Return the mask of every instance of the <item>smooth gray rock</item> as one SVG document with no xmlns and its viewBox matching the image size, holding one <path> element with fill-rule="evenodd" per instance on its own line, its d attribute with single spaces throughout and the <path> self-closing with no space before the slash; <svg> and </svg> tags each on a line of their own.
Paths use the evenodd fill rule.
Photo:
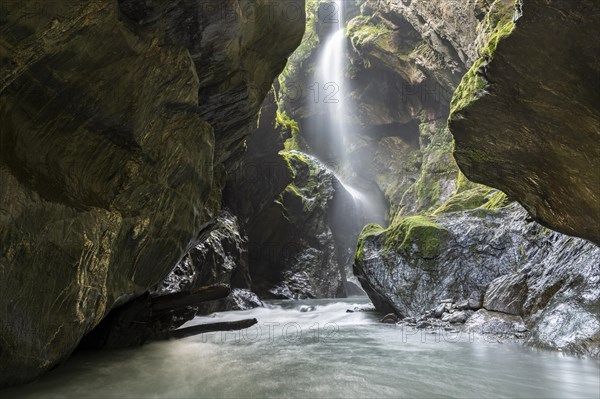
<svg viewBox="0 0 600 399">
<path fill-rule="evenodd" d="M 444 313 L 446 312 L 446 308 L 445 304 L 439 304 L 434 310 L 434 316 L 437 318 L 441 318 Z"/>
<path fill-rule="evenodd" d="M 458 311 L 453 313 L 448 317 L 447 321 L 452 324 L 461 324 L 466 322 L 473 313 L 473 311 Z"/>
<path fill-rule="evenodd" d="M 514 273 L 508 275 L 502 276 L 491 282 L 485 294 L 483 307 L 490 311 L 496 311 L 516 315 L 523 315 L 523 305 L 527 299 L 528 290 L 527 283 L 527 276 L 522 273 Z"/>
<path fill-rule="evenodd" d="M 380 320 L 381 323 L 394 324 L 398 322 L 399 320 L 398 316 L 393 313 L 390 313 L 386 315 Z"/>
<path fill-rule="evenodd" d="M 420 321 L 416 323 L 416 328 L 419 329 L 425 329 L 433 326 L 432 325 L 430 322 L 426 321 Z"/>
<path fill-rule="evenodd" d="M 473 291 L 470 296 L 468 300 L 469 309 L 474 310 L 478 310 L 482 308 L 483 306 L 484 293 L 482 292 L 477 291 Z"/>
</svg>

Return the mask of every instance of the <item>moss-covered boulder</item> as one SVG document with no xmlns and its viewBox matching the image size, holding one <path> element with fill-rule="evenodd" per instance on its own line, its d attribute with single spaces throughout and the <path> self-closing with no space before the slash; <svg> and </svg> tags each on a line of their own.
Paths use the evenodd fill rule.
<svg viewBox="0 0 600 399">
<path fill-rule="evenodd" d="M 600 357 L 600 320 L 597 309 L 600 304 L 600 291 L 597 286 L 600 276 L 600 248 L 591 243 L 552 231 L 533 221 L 517 203 L 500 206 L 493 192 L 485 205 L 469 210 L 441 213 L 434 217 L 415 216 L 397 220 L 387 230 L 375 225 L 366 226 L 361 235 L 354 265 L 354 269 L 363 287 L 378 310 L 383 313 L 393 312 L 402 316 L 418 316 L 438 305 L 440 300 L 451 299 L 455 302 L 469 298 L 472 293 L 485 294 L 487 309 L 522 315 L 531 334 L 526 343 L 533 346 L 556 349 Z"/>
<path fill-rule="evenodd" d="M 518 8 L 508 10 L 479 59 L 463 80 L 453 101 L 449 126 L 455 139 L 455 157 L 463 173 L 472 180 L 498 188 L 517 199 L 535 219 L 551 228 L 600 243 L 600 157 L 599 134 L 600 118 L 598 90 L 600 71 L 600 44 L 591 38 L 598 37 L 600 22 L 600 3 L 591 1 L 575 2 L 567 0 L 526 0 L 518 3 Z"/>
</svg>

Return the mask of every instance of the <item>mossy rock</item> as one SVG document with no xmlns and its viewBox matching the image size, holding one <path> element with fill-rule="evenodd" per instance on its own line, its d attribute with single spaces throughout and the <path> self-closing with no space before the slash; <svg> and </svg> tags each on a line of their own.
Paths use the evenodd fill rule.
<svg viewBox="0 0 600 399">
<path fill-rule="evenodd" d="M 357 248 L 356 253 L 356 258 L 362 259 L 364 254 L 363 247 L 364 242 L 367 237 L 378 235 L 385 231 L 383 227 L 378 224 L 368 224 L 364 227 L 359 236 Z"/>
<path fill-rule="evenodd" d="M 483 95 L 488 84 L 485 74 L 485 67 L 493 58 L 499 42 L 510 35 L 515 28 L 514 17 L 516 4 L 516 0 L 496 0 L 491 7 L 483 24 L 483 29 L 489 33 L 487 44 L 480 52 L 480 57 L 464 76 L 451 101 L 451 110 L 450 119 L 456 117 L 456 113 L 463 109 Z"/>
<path fill-rule="evenodd" d="M 423 216 L 412 216 L 401 220 L 397 223 L 390 226 L 386 232 L 385 248 L 389 251 L 394 250 L 398 252 L 408 252 L 416 253 L 419 257 L 428 259 L 437 257 L 441 253 L 450 233 L 447 229 L 436 223 L 431 217 Z"/>
<path fill-rule="evenodd" d="M 386 36 L 394 33 L 393 30 L 384 24 L 381 18 L 370 16 L 365 16 L 361 15 L 354 18 L 348 23 L 347 34 L 350 38 L 353 47 L 358 48 L 373 44 L 377 45 L 384 48 L 388 47 L 387 39 Z"/>
<path fill-rule="evenodd" d="M 486 187 L 479 187 L 458 193 L 454 195 L 437 209 L 432 213 L 435 215 L 443 213 L 449 213 L 474 209 L 484 205 L 488 202 L 487 196 L 494 190 Z"/>
<path fill-rule="evenodd" d="M 600 148 L 598 144 L 598 77 L 600 44 L 591 38 L 596 36 L 600 22 L 600 2 L 548 1 L 521 1 L 517 12 L 508 7 L 489 17 L 490 24 L 499 21 L 478 61 L 466 76 L 454 97 L 449 125 L 455 140 L 454 156 L 463 171 L 471 180 L 497 188 L 519 201 L 536 221 L 559 231 L 600 243 L 600 181 L 597 174 L 600 169 Z"/>
</svg>

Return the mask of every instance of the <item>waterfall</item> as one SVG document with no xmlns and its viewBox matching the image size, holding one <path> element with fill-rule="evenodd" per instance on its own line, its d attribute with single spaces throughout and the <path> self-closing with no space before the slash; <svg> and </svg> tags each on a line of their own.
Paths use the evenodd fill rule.
<svg viewBox="0 0 600 399">
<path fill-rule="evenodd" d="M 378 189 L 374 190 L 356 185 L 352 175 L 354 169 L 353 160 L 349 151 L 352 143 L 351 137 L 357 132 L 352 131 L 352 125 L 347 121 L 353 113 L 352 107 L 347 98 L 350 93 L 348 82 L 345 76 L 348 57 L 348 40 L 345 34 L 343 0 L 337 0 L 323 6 L 324 11 L 322 17 L 324 23 L 332 25 L 331 30 L 321 48 L 314 74 L 314 83 L 311 89 L 313 96 L 311 103 L 313 115 L 320 115 L 318 130 L 328 136 L 329 151 L 335 156 L 335 174 L 342 185 L 352 196 L 363 221 L 367 223 L 375 222 L 383 225 L 385 221 L 384 215 L 386 207 L 385 201 Z"/>
<path fill-rule="evenodd" d="M 326 114 L 326 126 L 331 138 L 332 150 L 344 165 L 348 160 L 346 148 L 347 141 L 346 136 L 348 134 L 345 122 L 346 117 L 345 112 L 346 111 L 344 98 L 348 93 L 345 83 L 346 38 L 344 29 L 343 14 L 343 1 L 334 1 L 331 5 L 332 9 L 327 12 L 325 22 L 334 25 L 323 46 L 318 60 L 314 78 L 315 83 L 314 87 L 322 91 L 322 96 L 315 96 L 314 104 L 318 106 L 320 111 Z"/>
</svg>

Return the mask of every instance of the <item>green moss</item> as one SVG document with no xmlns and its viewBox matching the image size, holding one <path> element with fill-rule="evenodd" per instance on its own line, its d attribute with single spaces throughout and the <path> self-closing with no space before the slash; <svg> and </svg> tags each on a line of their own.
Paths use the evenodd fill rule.
<svg viewBox="0 0 600 399">
<path fill-rule="evenodd" d="M 456 191 L 457 193 L 475 188 L 479 186 L 478 184 L 471 181 L 467 179 L 467 177 L 459 170 L 456 186 Z"/>
<path fill-rule="evenodd" d="M 303 198 L 303 195 L 298 187 L 293 184 L 289 184 L 284 191 L 288 193 L 292 194 L 298 197 Z"/>
<path fill-rule="evenodd" d="M 291 183 L 287 185 L 275 202 L 286 211 L 286 217 L 301 217 L 308 212 L 312 212 L 316 208 L 323 207 L 328 198 L 320 194 L 323 192 L 323 185 L 330 184 L 323 176 L 324 169 L 308 155 L 299 151 L 280 151 L 279 154 L 286 162 L 292 181 Z"/>
<path fill-rule="evenodd" d="M 276 113 L 275 127 L 281 127 L 284 141 L 284 147 L 285 151 L 300 150 L 309 150 L 308 146 L 300 134 L 300 128 L 298 122 L 289 117 L 285 111 L 278 111 Z"/>
<path fill-rule="evenodd" d="M 276 127 L 281 127 L 288 130 L 292 133 L 299 133 L 299 126 L 297 122 L 289 117 L 285 111 L 281 112 L 277 109 L 276 116 Z"/>
<path fill-rule="evenodd" d="M 487 187 L 482 186 L 475 188 L 458 193 L 452 196 L 443 204 L 439 208 L 433 212 L 433 215 L 469 210 L 478 208 L 488 203 L 488 197 L 494 190 Z"/>
<path fill-rule="evenodd" d="M 439 256 L 444 244 L 448 237 L 449 231 L 435 222 L 431 217 L 423 216 L 412 216 L 400 220 L 389 227 L 385 232 L 385 242 L 384 247 L 387 252 L 393 251 L 400 252 L 416 252 L 421 258 L 433 258 Z"/>
<path fill-rule="evenodd" d="M 359 239 L 362 239 L 368 236 L 380 233 L 385 230 L 384 229 L 384 228 L 378 224 L 372 223 L 371 224 L 367 224 L 363 229 L 360 234 Z"/>
<path fill-rule="evenodd" d="M 363 247 L 364 249 L 364 242 L 368 237 L 380 234 L 386 230 L 378 224 L 367 224 L 363 229 L 360 234 L 358 239 L 358 243 L 355 257 L 358 259 L 362 259 L 364 254 Z"/>
<path fill-rule="evenodd" d="M 451 103 L 451 118 L 457 112 L 463 109 L 468 105 L 482 96 L 482 91 L 486 86 L 486 81 L 478 73 L 479 69 L 484 63 L 484 59 L 479 59 L 464 76 L 454 94 Z"/>
<path fill-rule="evenodd" d="M 380 19 L 372 16 L 368 16 L 360 15 L 351 20 L 347 25 L 346 34 L 349 37 L 354 48 L 359 48 L 371 44 L 375 44 L 386 49 L 387 45 L 387 40 L 385 36 L 394 32 L 390 28 L 384 25 Z"/>
<path fill-rule="evenodd" d="M 449 181 L 455 180 L 458 175 L 458 169 L 451 155 L 452 147 L 452 137 L 446 126 L 438 126 L 427 122 L 420 125 L 421 142 L 430 142 L 422 150 L 422 159 L 421 174 L 409 191 L 415 194 L 417 199 L 417 207 L 418 211 L 427 211 L 439 205 L 443 187 L 447 186 Z"/>
<path fill-rule="evenodd" d="M 480 52 L 480 57 L 464 76 L 451 101 L 451 110 L 450 119 L 453 119 L 454 115 L 482 96 L 487 85 L 486 81 L 480 73 L 480 69 L 492 60 L 497 49 L 498 43 L 503 39 L 511 34 L 515 28 L 513 20 L 516 0 L 496 0 L 490 8 L 483 23 L 483 30 L 489 34 L 487 44 Z"/>
<path fill-rule="evenodd" d="M 477 185 L 473 188 L 458 192 L 452 196 L 443 204 L 433 212 L 433 215 L 479 209 L 488 211 L 498 209 L 508 205 L 509 202 L 507 196 L 503 192 L 481 185 Z"/>
<path fill-rule="evenodd" d="M 509 204 L 510 201 L 505 193 L 496 190 L 492 194 L 488 196 L 488 202 L 482 206 L 483 209 L 492 210 L 496 209 L 501 208 Z"/>
<path fill-rule="evenodd" d="M 314 177 L 317 173 L 318 166 L 310 159 L 308 155 L 300 151 L 294 150 L 286 150 L 284 151 L 280 151 L 279 154 L 286 161 L 294 179 L 300 170 L 307 171 L 308 176 Z"/>
</svg>

